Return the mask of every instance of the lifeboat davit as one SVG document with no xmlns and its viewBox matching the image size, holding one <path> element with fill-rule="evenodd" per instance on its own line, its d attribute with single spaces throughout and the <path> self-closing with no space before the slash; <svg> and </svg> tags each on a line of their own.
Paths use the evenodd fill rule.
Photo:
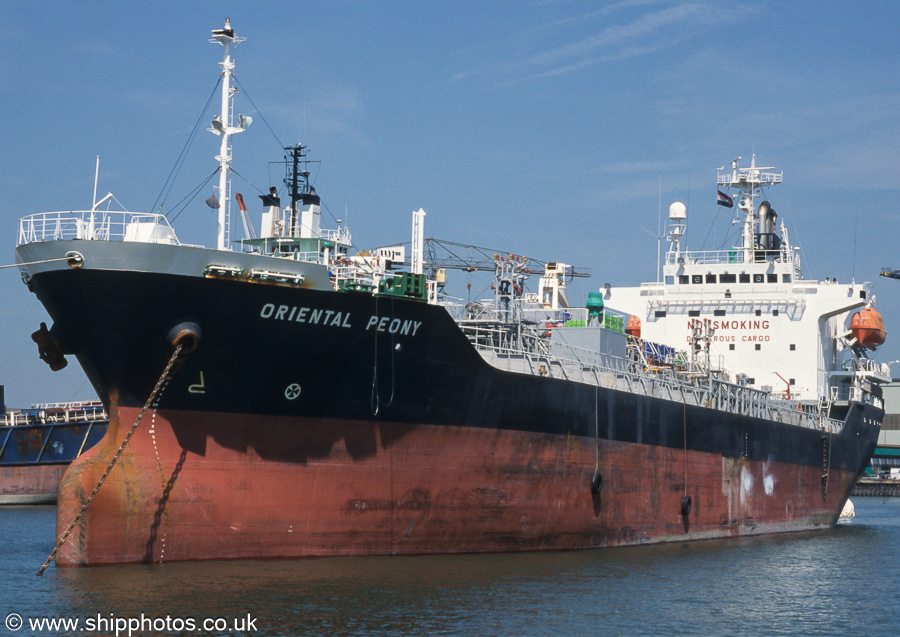
<svg viewBox="0 0 900 637">
<path fill-rule="evenodd" d="M 634 315 L 630 315 L 630 316 L 625 329 L 625 334 L 632 337 L 636 339 L 640 339 L 641 335 L 641 322 L 638 316 Z"/>
<path fill-rule="evenodd" d="M 885 342 L 886 333 L 882 316 L 873 308 L 868 307 L 861 310 L 852 317 L 850 325 L 850 330 L 853 336 L 862 347 L 873 350 Z"/>
</svg>

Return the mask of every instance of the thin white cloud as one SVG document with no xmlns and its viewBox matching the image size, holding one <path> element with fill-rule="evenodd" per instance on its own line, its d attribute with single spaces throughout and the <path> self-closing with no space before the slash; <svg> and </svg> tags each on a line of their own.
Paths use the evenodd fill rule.
<svg viewBox="0 0 900 637">
<path fill-rule="evenodd" d="M 670 2 L 670 0 L 623 0 L 623 1 L 605 6 L 598 10 L 575 16 L 566 17 L 536 26 L 525 32 L 526 35 L 535 33 L 539 33 L 551 30 L 557 30 L 561 28 L 576 25 L 602 17 L 623 9 L 653 5 Z"/>
<path fill-rule="evenodd" d="M 581 58 L 598 50 L 624 44 L 650 35 L 674 23 L 680 23 L 700 15 L 700 6 L 688 4 L 641 16 L 627 24 L 607 27 L 597 34 L 563 46 L 533 55 L 525 63 L 530 66 L 546 65 L 570 58 Z"/>
<path fill-rule="evenodd" d="M 704 1 L 675 3 L 658 0 L 630 0 L 605 7 L 597 11 L 559 19 L 517 34 L 503 48 L 506 55 L 517 55 L 518 60 L 499 62 L 453 74 L 450 80 L 459 81 L 479 77 L 494 78 L 496 85 L 503 87 L 531 80 L 558 76 L 580 71 L 598 64 L 655 54 L 698 35 L 709 25 L 720 26 L 740 19 L 753 9 L 736 5 L 727 9 Z M 596 32 L 586 36 L 572 35 L 593 28 Z M 629 18 L 617 24 L 610 24 L 616 19 L 622 20 L 627 13 Z M 556 46 L 541 46 L 550 39 Z M 561 45 L 557 43 L 568 38 L 572 41 Z"/>
<path fill-rule="evenodd" d="M 364 117 L 365 107 L 359 89 L 351 84 L 343 83 L 331 83 L 327 86 L 318 86 L 304 85 L 304 95 L 297 98 L 268 105 L 266 116 L 277 130 L 287 130 L 298 131 L 306 137 L 307 130 L 314 130 L 319 137 L 337 135 L 352 139 L 362 143 L 367 143 L 371 140 L 363 130 L 361 121 Z M 262 104 L 257 104 L 262 108 L 267 108 Z"/>
<path fill-rule="evenodd" d="M 896 189 L 896 175 L 900 170 L 900 163 L 895 150 L 900 141 L 900 126 L 895 115 L 900 108 L 900 93 L 886 91 L 892 84 L 889 74 L 871 70 L 858 80 L 845 73 L 840 82 L 830 81 L 835 69 L 829 67 L 777 65 L 757 66 L 741 64 L 738 54 L 705 49 L 685 59 L 678 67 L 658 76 L 663 97 L 655 104 L 659 115 L 654 121 L 663 122 L 669 132 L 678 130 L 683 139 L 702 139 L 706 145 L 715 140 L 711 131 L 731 130 L 739 143 L 771 152 L 782 150 L 792 157 L 804 156 L 792 173 L 791 182 L 796 185 L 849 189 Z M 757 87 L 750 102 L 741 87 Z M 734 68 L 741 68 L 740 80 L 732 79 Z M 816 154 L 807 156 L 807 148 L 816 148 Z"/>
<path fill-rule="evenodd" d="M 571 63 L 555 67 L 549 70 L 524 76 L 516 79 L 512 79 L 501 83 L 501 86 L 509 86 L 530 80 L 558 76 L 579 71 L 588 67 L 607 62 L 617 61 L 651 54 L 673 45 L 672 40 L 648 45 L 626 47 L 612 54 L 584 58 Z"/>
</svg>

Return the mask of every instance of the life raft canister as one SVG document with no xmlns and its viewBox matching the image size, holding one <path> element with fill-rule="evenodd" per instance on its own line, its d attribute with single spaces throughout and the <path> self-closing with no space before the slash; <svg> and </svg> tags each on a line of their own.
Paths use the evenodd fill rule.
<svg viewBox="0 0 900 637">
<path fill-rule="evenodd" d="M 873 350 L 884 343 L 886 338 L 886 333 L 882 316 L 873 307 L 866 307 L 853 315 L 850 325 L 850 330 L 855 338 L 861 346 L 867 349 Z"/>
<path fill-rule="evenodd" d="M 634 315 L 630 315 L 627 323 L 625 331 L 626 335 L 630 336 L 637 339 L 641 338 L 641 322 L 638 316 Z"/>
</svg>

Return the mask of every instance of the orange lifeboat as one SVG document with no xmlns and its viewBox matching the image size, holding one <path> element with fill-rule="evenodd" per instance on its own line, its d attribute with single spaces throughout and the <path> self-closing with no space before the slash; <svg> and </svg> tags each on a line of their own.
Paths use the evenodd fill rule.
<svg viewBox="0 0 900 637">
<path fill-rule="evenodd" d="M 854 315 L 851 320 L 850 327 L 853 336 L 862 347 L 873 350 L 885 342 L 886 334 L 883 318 L 874 308 L 866 307 Z"/>
<path fill-rule="evenodd" d="M 641 322 L 638 316 L 630 315 L 627 325 L 625 329 L 625 334 L 634 338 L 640 339 L 641 335 Z"/>
</svg>

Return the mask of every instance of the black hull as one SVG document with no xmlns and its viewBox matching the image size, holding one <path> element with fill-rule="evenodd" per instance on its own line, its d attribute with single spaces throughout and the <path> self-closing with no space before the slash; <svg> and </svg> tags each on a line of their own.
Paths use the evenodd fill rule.
<svg viewBox="0 0 900 637">
<path fill-rule="evenodd" d="M 173 327 L 185 323 L 200 325 L 200 345 L 180 366 L 165 395 L 165 408 L 188 411 L 487 428 L 590 438 L 718 454 L 724 457 L 823 466 L 823 434 L 812 429 L 563 380 L 501 371 L 485 363 L 443 308 L 411 300 L 148 273 L 85 270 L 45 272 L 32 279 L 33 289 L 55 319 L 53 330 L 66 353 L 75 353 L 105 403 L 114 390 L 122 406 L 142 406 L 172 351 L 168 338 Z M 828 466 L 859 472 L 867 465 L 877 439 L 883 412 L 874 406 L 857 403 L 847 412 L 844 430 L 829 441 Z M 299 385 L 300 397 L 287 397 L 287 387 Z"/>
</svg>

